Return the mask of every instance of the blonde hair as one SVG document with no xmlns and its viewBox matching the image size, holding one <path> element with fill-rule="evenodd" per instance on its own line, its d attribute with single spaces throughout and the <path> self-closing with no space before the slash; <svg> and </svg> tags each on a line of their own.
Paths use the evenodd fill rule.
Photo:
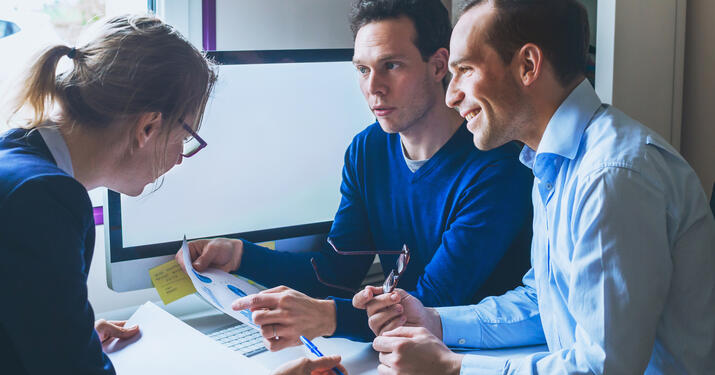
<svg viewBox="0 0 715 375">
<path fill-rule="evenodd" d="M 180 126 L 185 116 L 196 114 L 193 126 L 198 129 L 207 102 L 217 78 L 216 66 L 179 33 L 176 29 L 153 16 L 141 15 L 123 15 L 96 22 L 87 42 L 75 48 L 59 45 L 53 46 L 43 51 L 27 73 L 24 86 L 20 91 L 11 109 L 12 118 L 25 107 L 34 114 L 22 127 L 33 128 L 40 126 L 47 121 L 54 108 L 58 107 L 63 124 L 100 129 L 105 128 L 118 121 L 131 121 L 146 113 L 157 112 L 162 114 L 163 124 L 162 129 L 168 142 L 170 131 Z M 56 74 L 58 62 L 64 56 L 71 57 L 74 67 L 66 72 Z"/>
</svg>

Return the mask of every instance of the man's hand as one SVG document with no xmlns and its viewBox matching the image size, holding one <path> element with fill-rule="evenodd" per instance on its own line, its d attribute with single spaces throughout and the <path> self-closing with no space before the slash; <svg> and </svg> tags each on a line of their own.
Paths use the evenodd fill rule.
<svg viewBox="0 0 715 375">
<path fill-rule="evenodd" d="M 301 358 L 287 363 L 278 368 L 272 375 L 333 375 L 332 367 L 336 367 L 341 370 L 344 374 L 348 374 L 346 369 L 340 364 L 341 358 L 340 356 L 332 356 L 328 357 L 323 357 L 316 359 Z"/>
<path fill-rule="evenodd" d="M 441 321 L 436 310 L 427 308 L 415 297 L 403 290 L 398 288 L 386 295 L 381 287 L 367 286 L 364 290 L 357 293 L 353 298 L 353 306 L 359 309 L 367 309 L 368 323 L 371 329 L 377 336 L 402 326 L 419 327 L 425 327 L 436 336 L 441 339 L 442 335 Z"/>
<path fill-rule="evenodd" d="M 103 319 L 100 319 L 95 322 L 95 330 L 97 333 L 101 342 L 103 343 L 113 338 L 125 339 L 130 338 L 137 334 L 140 328 L 136 325 L 129 328 L 125 328 L 126 321 L 107 321 Z"/>
<path fill-rule="evenodd" d="M 219 269 L 229 273 L 239 268 L 243 251 L 243 242 L 240 240 L 221 238 L 215 239 L 196 240 L 188 243 L 188 246 L 194 269 L 200 272 L 210 267 Z M 183 252 L 181 248 L 174 257 L 185 272 L 186 270 L 183 260 Z"/>
<path fill-rule="evenodd" d="M 378 374 L 391 374 L 459 374 L 463 356 L 450 351 L 443 342 L 424 328 L 418 327 L 400 327 L 394 330 L 385 332 L 373 340 L 373 348 L 379 352 L 380 365 L 378 367 Z"/>
<path fill-rule="evenodd" d="M 303 335 L 310 339 L 320 336 L 332 335 L 336 327 L 336 314 L 334 301 L 314 299 L 294 290 L 284 286 L 280 286 L 259 293 L 238 299 L 232 304 L 233 310 L 239 310 L 250 309 L 253 313 L 252 317 L 255 324 L 261 326 L 261 333 L 264 338 L 264 342 L 267 348 L 272 351 L 277 351 L 287 347 L 301 345 L 299 336 Z"/>
</svg>

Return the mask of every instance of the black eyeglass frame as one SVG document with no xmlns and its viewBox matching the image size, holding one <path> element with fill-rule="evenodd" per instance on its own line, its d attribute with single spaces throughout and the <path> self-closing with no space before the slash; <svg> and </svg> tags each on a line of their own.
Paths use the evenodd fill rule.
<svg viewBox="0 0 715 375">
<path fill-rule="evenodd" d="M 341 251 L 335 246 L 331 238 L 327 237 L 327 241 L 331 246 L 335 253 L 342 255 L 399 255 L 395 265 L 382 285 L 384 293 L 391 293 L 396 287 L 409 262 L 410 256 L 410 252 L 407 245 L 403 244 L 402 250 L 386 250 L 364 251 Z M 329 287 L 349 292 L 355 294 L 358 290 L 343 286 L 330 283 L 324 280 L 320 275 L 315 257 L 310 259 L 316 278 L 320 283 Z"/>
<path fill-rule="evenodd" d="M 188 158 L 193 156 L 201 150 L 207 146 L 207 142 L 202 139 L 188 124 L 182 120 L 182 126 L 195 140 L 199 142 L 199 146 L 195 149 L 190 151 L 189 153 L 184 153 L 182 150 L 181 157 Z"/>
</svg>

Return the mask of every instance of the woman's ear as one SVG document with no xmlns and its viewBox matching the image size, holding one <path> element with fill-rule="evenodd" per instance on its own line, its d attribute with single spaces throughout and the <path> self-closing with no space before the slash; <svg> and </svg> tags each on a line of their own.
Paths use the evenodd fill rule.
<svg viewBox="0 0 715 375">
<path fill-rule="evenodd" d="M 133 130 L 134 139 L 138 148 L 140 149 L 146 146 L 153 138 L 157 137 L 161 129 L 162 123 L 162 114 L 159 112 L 148 112 L 139 116 L 139 118 Z"/>
</svg>

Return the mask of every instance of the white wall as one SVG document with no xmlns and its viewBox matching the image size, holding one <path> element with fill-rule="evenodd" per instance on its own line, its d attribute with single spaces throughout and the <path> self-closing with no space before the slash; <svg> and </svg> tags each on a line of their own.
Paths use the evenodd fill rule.
<svg viewBox="0 0 715 375">
<path fill-rule="evenodd" d="M 688 0 L 687 15 L 685 61 L 681 149 L 683 155 L 690 163 L 698 174 L 704 187 L 706 194 L 710 196 L 715 180 L 715 25 L 713 21 L 715 17 L 715 0 Z"/>
</svg>

